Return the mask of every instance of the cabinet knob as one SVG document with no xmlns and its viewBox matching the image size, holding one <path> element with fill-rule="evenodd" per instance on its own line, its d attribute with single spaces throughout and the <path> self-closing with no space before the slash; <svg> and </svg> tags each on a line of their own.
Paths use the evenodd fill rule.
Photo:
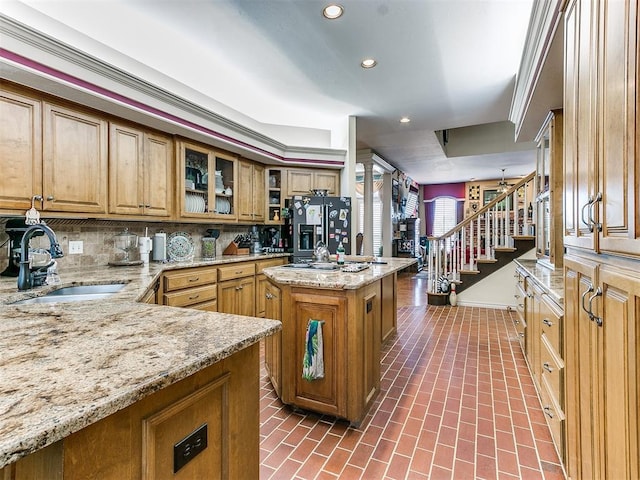
<svg viewBox="0 0 640 480">
<path fill-rule="evenodd" d="M 49 201 L 53 201 L 55 200 L 54 196 L 50 195 L 46 197 L 46 200 Z"/>
<path fill-rule="evenodd" d="M 139 204 L 138 206 L 139 208 L 143 208 L 146 206 L 143 204 Z"/>
</svg>

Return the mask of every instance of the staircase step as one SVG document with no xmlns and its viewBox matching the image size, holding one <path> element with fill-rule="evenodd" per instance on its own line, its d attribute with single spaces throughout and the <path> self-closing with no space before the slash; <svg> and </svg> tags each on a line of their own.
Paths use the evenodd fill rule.
<svg viewBox="0 0 640 480">
<path fill-rule="evenodd" d="M 534 240 L 535 242 L 535 236 L 525 235 L 515 235 L 511 237 L 515 240 Z"/>
<path fill-rule="evenodd" d="M 477 260 L 476 258 L 476 263 L 483 263 L 490 264 L 495 263 L 499 260 L 495 259 L 490 259 L 478 258 Z"/>
<path fill-rule="evenodd" d="M 462 275 L 476 275 L 482 273 L 478 270 L 460 270 L 459 274 L 460 273 Z"/>
<path fill-rule="evenodd" d="M 517 248 L 513 247 L 496 247 L 495 246 L 494 251 L 499 252 L 513 252 L 517 251 Z"/>
</svg>

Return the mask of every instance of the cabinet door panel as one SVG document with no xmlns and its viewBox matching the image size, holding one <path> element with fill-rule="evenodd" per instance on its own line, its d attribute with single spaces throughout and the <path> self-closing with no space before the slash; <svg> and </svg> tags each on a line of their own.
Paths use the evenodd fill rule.
<svg viewBox="0 0 640 480">
<path fill-rule="evenodd" d="M 596 286 L 597 265 L 592 262 L 580 260 L 571 256 L 565 256 L 564 262 L 565 278 L 564 354 L 566 387 L 566 404 L 565 408 L 567 433 L 566 440 L 566 464 L 568 475 L 573 478 L 594 479 L 596 467 L 599 463 L 594 442 L 598 430 L 596 410 L 591 400 L 597 361 L 597 349 L 595 323 L 591 321 L 586 311 L 582 308 L 583 304 L 587 307 L 589 297 L 593 294 Z"/>
<path fill-rule="evenodd" d="M 640 358 L 637 347 L 639 336 L 640 310 L 640 276 L 603 266 L 599 273 L 602 291 L 601 306 L 598 310 L 603 322 L 602 327 L 597 327 L 599 355 L 599 369 L 596 387 L 598 391 L 598 411 L 602 420 L 596 437 L 600 442 L 602 464 L 596 475 L 601 478 L 639 478 L 639 467 L 640 451 L 638 443 L 640 432 L 638 405 L 640 400 L 638 391 L 640 370 Z"/>
<path fill-rule="evenodd" d="M 590 248 L 594 248 L 594 235 L 583 220 L 587 220 L 589 199 L 595 197 L 597 182 L 595 165 L 594 104 L 594 71 L 592 64 L 595 48 L 594 33 L 596 26 L 589 1 L 570 3 L 565 14 L 566 49 L 565 64 L 565 105 L 564 116 L 565 152 L 564 156 L 565 170 L 565 244 Z M 595 207 L 593 214 L 597 214 Z"/>
<path fill-rule="evenodd" d="M 346 370 L 346 358 L 342 358 L 344 347 L 346 327 L 346 299 L 332 296 L 300 294 L 294 292 L 292 296 L 293 320 L 295 324 L 293 329 L 294 339 L 287 340 L 286 345 L 294 345 L 292 363 L 291 373 L 295 378 L 288 379 L 290 385 L 294 386 L 293 398 L 291 402 L 303 408 L 307 407 L 313 410 L 337 416 L 346 416 L 346 406 L 343 400 L 345 396 Z M 302 379 L 303 361 L 305 351 L 307 326 L 310 319 L 319 320 L 324 322 L 322 326 L 323 338 L 324 378 L 309 381 Z"/>
<path fill-rule="evenodd" d="M 142 214 L 144 209 L 143 198 L 143 184 L 142 180 L 143 170 L 143 133 L 139 130 L 121 126 L 112 123 L 110 127 L 109 148 L 109 209 L 111 213 L 130 214 Z"/>
<path fill-rule="evenodd" d="M 4 89 L 0 89 L 0 170 L 2 174 L 0 178 L 0 208 L 25 210 L 31 206 L 31 199 L 33 195 L 41 194 L 42 190 L 41 108 L 39 101 Z"/>
<path fill-rule="evenodd" d="M 173 155 L 173 141 L 171 138 L 155 134 L 145 134 L 144 139 L 144 194 L 145 214 L 150 215 L 164 217 L 172 215 L 173 204 L 172 200 L 173 190 L 173 176 L 171 167 Z"/>
<path fill-rule="evenodd" d="M 107 141 L 108 135 L 107 122 L 101 118 L 52 104 L 45 103 L 44 110 L 43 183 L 44 210 L 71 212 L 106 213 L 107 159 Z"/>
<path fill-rule="evenodd" d="M 599 241 L 600 250 L 605 251 L 640 255 L 638 244 L 640 240 L 638 212 L 634 203 L 640 190 L 638 169 L 640 162 L 635 159 L 637 138 L 635 105 L 637 53 L 637 28 L 635 24 L 637 0 L 601 2 L 600 21 L 600 42 L 599 109 L 599 152 L 600 188 L 603 200 L 600 204 L 600 217 L 603 228 Z"/>
</svg>

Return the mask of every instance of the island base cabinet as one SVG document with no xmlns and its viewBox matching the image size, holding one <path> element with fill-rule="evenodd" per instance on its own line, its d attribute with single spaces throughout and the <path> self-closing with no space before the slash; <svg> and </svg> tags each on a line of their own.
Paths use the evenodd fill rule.
<svg viewBox="0 0 640 480">
<path fill-rule="evenodd" d="M 356 290 L 321 290 L 301 288 L 292 288 L 282 285 L 282 344 L 277 346 L 280 350 L 281 398 L 285 404 L 346 419 L 354 426 L 359 426 L 380 390 L 381 297 L 382 293 L 381 281 L 378 281 Z M 318 320 L 322 322 L 324 377 L 311 380 L 302 378 L 306 343 L 306 336 L 309 320 Z M 270 357 L 275 351 L 272 345 L 267 351 Z M 270 365 L 275 365 L 274 360 L 269 358 Z"/>
<path fill-rule="evenodd" d="M 49 480 L 111 480 L 214 479 L 259 478 L 259 344 L 254 344 L 231 356 L 112 415 L 89 426 L 50 446 L 24 458 L 0 471 L 2 480 L 31 480 L 39 478 Z M 202 426 L 207 424 L 207 446 L 174 474 L 174 446 Z"/>
<path fill-rule="evenodd" d="M 346 360 L 343 356 L 346 350 L 346 339 L 345 332 L 347 315 L 345 298 L 318 294 L 305 293 L 292 293 L 289 321 L 293 322 L 293 328 L 283 333 L 283 342 L 293 347 L 282 351 L 285 356 L 294 355 L 282 363 L 290 366 L 288 378 L 289 382 L 288 388 L 283 388 L 283 401 L 304 408 L 336 416 L 346 416 Z M 306 333 L 309 320 L 317 320 L 322 322 L 324 377 L 312 380 L 302 379 L 303 366 L 306 344 Z"/>
</svg>

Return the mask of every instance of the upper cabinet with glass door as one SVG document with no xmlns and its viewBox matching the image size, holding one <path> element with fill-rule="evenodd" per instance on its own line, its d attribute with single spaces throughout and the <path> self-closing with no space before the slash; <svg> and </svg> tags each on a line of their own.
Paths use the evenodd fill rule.
<svg viewBox="0 0 640 480">
<path fill-rule="evenodd" d="M 563 129 L 562 110 L 553 110 L 548 115 L 536 139 L 537 149 L 535 222 L 536 226 L 536 253 L 539 260 L 551 267 L 562 267 L 563 248 L 562 243 L 562 214 L 563 210 L 562 201 L 563 197 L 562 152 L 562 133 Z"/>
<path fill-rule="evenodd" d="M 236 197 L 235 193 L 237 170 L 237 160 L 234 156 L 192 143 L 180 142 L 180 174 L 181 192 L 181 217 L 223 220 L 236 221 Z"/>
</svg>

